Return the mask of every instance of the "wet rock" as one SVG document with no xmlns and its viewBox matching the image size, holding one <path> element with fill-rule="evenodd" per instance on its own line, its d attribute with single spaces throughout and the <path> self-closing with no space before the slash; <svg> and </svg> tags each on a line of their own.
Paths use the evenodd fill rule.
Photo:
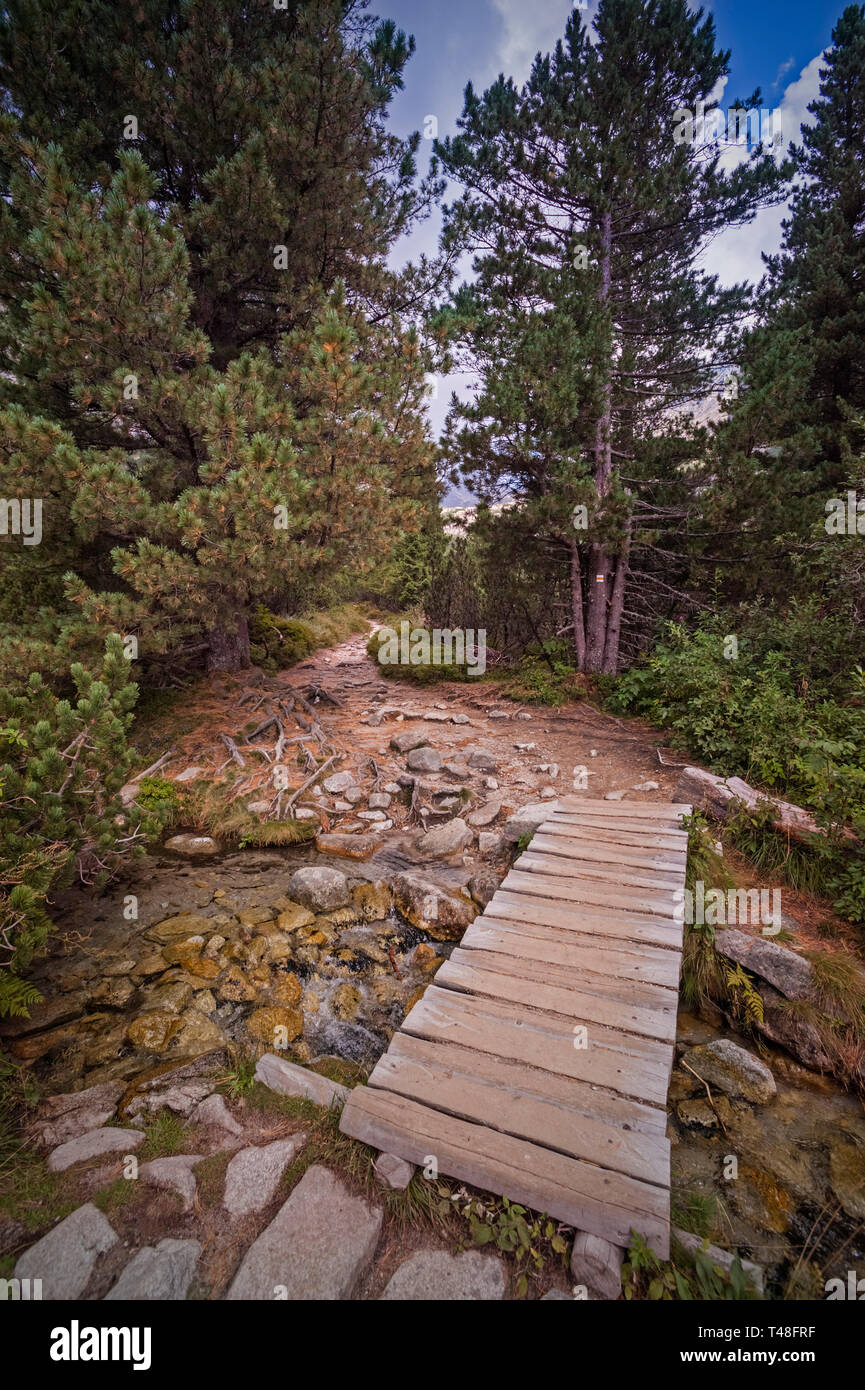
<svg viewBox="0 0 865 1390">
<path fill-rule="evenodd" d="M 382 1300 L 395 1301 L 497 1301 L 504 1297 L 506 1281 L 503 1263 L 497 1257 L 472 1251 L 456 1255 L 443 1251 L 426 1250 L 417 1252 L 399 1266 L 381 1296 Z"/>
<path fill-rule="evenodd" d="M 271 1201 L 285 1170 L 305 1143 L 306 1136 L 302 1133 L 263 1146 L 246 1148 L 235 1154 L 229 1164 L 226 1172 L 223 1205 L 230 1215 L 236 1217 L 260 1210 Z"/>
<path fill-rule="evenodd" d="M 252 928 L 272 921 L 274 917 L 274 912 L 271 908 L 258 906 L 238 911 L 236 915 L 238 920 L 245 927 Z"/>
<path fill-rule="evenodd" d="M 865 1146 L 849 1143 L 840 1143 L 832 1142 L 829 1153 L 830 1175 L 830 1184 L 835 1195 L 847 1215 L 856 1222 L 865 1222 Z"/>
<path fill-rule="evenodd" d="M 186 1298 L 202 1248 L 198 1241 L 167 1238 L 154 1247 L 145 1247 L 138 1251 L 106 1297 L 106 1301 L 182 1301 Z"/>
<path fill-rule="evenodd" d="M 707 1100 L 700 1098 L 681 1101 L 676 1107 L 676 1113 L 682 1125 L 691 1130 L 710 1132 L 720 1129 L 721 1121 L 726 1125 L 732 1114 L 729 1100 L 722 1095 L 714 1098 L 714 1105 Z"/>
<path fill-rule="evenodd" d="M 473 833 L 465 821 L 457 817 L 438 825 L 421 835 L 416 842 L 417 848 L 422 854 L 434 857 L 444 856 L 458 852 L 473 843 Z"/>
<path fill-rule="evenodd" d="M 763 936 L 753 936 L 738 930 L 727 928 L 715 932 L 715 945 L 720 954 L 740 964 L 769 983 L 788 999 L 813 999 L 815 992 L 814 966 L 807 959 Z"/>
<path fill-rule="evenodd" d="M 222 1033 L 216 1023 L 206 1015 L 191 1007 L 182 1017 L 179 1029 L 172 1042 L 172 1050 L 185 1055 L 202 1053 L 210 1050 L 222 1041 Z"/>
<path fill-rule="evenodd" d="M 329 998 L 330 1009 L 334 1016 L 341 1021 L 352 1021 L 357 1015 L 364 1000 L 358 988 L 348 982 L 343 982 L 335 987 Z"/>
<path fill-rule="evenodd" d="M 416 1171 L 416 1166 L 391 1153 L 381 1152 L 378 1157 L 374 1166 L 377 1177 L 388 1189 L 397 1191 L 406 1190 Z"/>
<path fill-rule="evenodd" d="M 164 1009 L 156 1009 L 141 1014 L 128 1025 L 127 1032 L 127 1039 L 132 1046 L 140 1050 L 155 1052 L 165 1051 L 181 1025 L 177 1015 Z"/>
<path fill-rule="evenodd" d="M 368 834 L 330 832 L 320 834 L 315 838 L 316 849 L 321 853 L 365 861 L 381 848 L 381 841 Z"/>
<path fill-rule="evenodd" d="M 349 1097 L 347 1088 L 320 1074 L 269 1053 L 259 1058 L 254 1078 L 280 1094 L 307 1098 L 319 1105 L 328 1107 L 334 1103 L 341 1104 Z"/>
<path fill-rule="evenodd" d="M 391 909 L 392 897 L 390 887 L 384 880 L 378 880 L 373 883 L 367 883 L 355 886 L 351 892 L 351 902 L 358 910 L 362 919 L 369 922 L 383 920 Z"/>
<path fill-rule="evenodd" d="M 443 761 L 440 753 L 432 747 L 425 746 L 412 750 L 407 756 L 407 766 L 411 771 L 418 772 L 433 773 L 438 772 L 442 769 Z"/>
<path fill-rule="evenodd" d="M 497 759 L 494 753 L 490 750 L 479 747 L 475 747 L 468 754 L 467 761 L 470 768 L 495 774 L 497 770 Z"/>
<path fill-rule="evenodd" d="M 439 940 L 458 940 L 476 915 L 475 905 L 444 889 L 428 878 L 413 874 L 400 874 L 393 879 L 392 884 L 395 905 L 403 916 L 413 925 Z"/>
<path fill-rule="evenodd" d="M 105 1216 L 93 1204 L 89 1203 L 74 1211 L 22 1255 L 13 1270 L 16 1279 L 42 1279 L 42 1299 L 67 1301 L 80 1298 L 86 1288 L 98 1257 L 116 1245 L 118 1238 Z"/>
<path fill-rule="evenodd" d="M 107 1120 L 113 1117 L 124 1089 L 122 1082 L 111 1081 L 73 1093 L 51 1096 L 40 1103 L 31 1131 L 35 1143 L 52 1148 L 103 1126 Z"/>
<path fill-rule="evenodd" d="M 329 793 L 334 795 L 344 793 L 350 788 L 356 785 L 357 779 L 354 773 L 346 771 L 333 774 L 324 780 L 323 785 L 324 790 Z"/>
<path fill-rule="evenodd" d="M 252 1002 L 256 997 L 256 989 L 238 965 L 234 964 L 229 967 L 219 985 L 217 991 L 219 999 L 231 1002 Z"/>
<path fill-rule="evenodd" d="M 42 1001 L 32 1006 L 27 1018 L 5 1018 L 0 1021 L 0 1038 L 14 1038 L 52 1028 L 79 1017 L 84 1011 L 87 1001 L 87 995 L 82 992 L 62 994 Z"/>
<path fill-rule="evenodd" d="M 290 893 L 298 902 L 316 912 L 326 912 L 346 905 L 350 899 L 348 882 L 344 874 L 332 868 L 311 866 L 299 869 L 292 875 L 289 886 Z"/>
<path fill-rule="evenodd" d="M 252 1037 L 270 1047 L 282 1047 L 300 1036 L 303 1030 L 303 1014 L 300 1010 L 281 1006 L 270 1006 L 255 1010 L 246 1021 L 246 1027 Z"/>
<path fill-rule="evenodd" d="M 763 1020 L 757 1022 L 758 1031 L 774 1042 L 784 1047 L 805 1066 L 817 1071 L 833 1072 L 833 1063 L 824 1046 L 819 1030 L 809 1017 L 793 1012 L 783 996 L 766 983 L 760 986 L 759 992 L 763 1000 Z"/>
<path fill-rule="evenodd" d="M 381 1229 L 382 1209 L 350 1193 L 334 1175 L 318 1164 L 307 1171 L 274 1220 L 249 1249 L 226 1296 L 228 1300 L 273 1300 L 275 1289 L 284 1300 L 331 1301 L 350 1298 L 373 1257 Z"/>
<path fill-rule="evenodd" d="M 622 1288 L 621 1280 L 625 1251 L 602 1237 L 578 1231 L 575 1237 L 570 1260 L 571 1276 L 576 1284 L 585 1286 L 590 1298 L 597 1300 L 616 1300 L 621 1296 Z"/>
<path fill-rule="evenodd" d="M 201 934 L 206 935 L 211 931 L 212 927 L 210 920 L 196 913 L 188 912 L 179 914 L 164 920 L 149 929 L 146 934 L 149 938 L 158 942 L 167 942 L 179 937 L 186 938 Z"/>
<path fill-rule="evenodd" d="M 223 1096 L 213 1093 L 200 1103 L 193 1111 L 190 1118 L 193 1123 L 219 1128 L 228 1133 L 239 1136 L 243 1134 L 243 1128 L 231 1113 Z"/>
<path fill-rule="evenodd" d="M 308 925 L 313 921 L 314 915 L 308 908 L 295 903 L 287 903 L 279 913 L 277 920 L 277 926 L 280 932 L 290 933 L 301 927 Z"/>
<path fill-rule="evenodd" d="M 503 834 L 506 840 L 515 843 L 527 834 L 534 834 L 544 822 L 552 816 L 558 804 L 557 802 L 539 802 L 526 804 L 506 820 L 503 829 Z"/>
<path fill-rule="evenodd" d="M 772 1072 L 760 1059 L 728 1039 L 718 1039 L 693 1048 L 684 1055 L 683 1064 L 690 1068 L 714 1090 L 719 1090 L 733 1097 L 741 1097 L 753 1103 L 765 1104 L 776 1095 L 776 1087 Z"/>
<path fill-rule="evenodd" d="M 221 846 L 216 840 L 208 836 L 198 836 L 190 834 L 178 834 L 165 842 L 165 849 L 175 853 L 191 857 L 206 857 L 221 853 Z"/>
<path fill-rule="evenodd" d="M 98 1128 L 65 1142 L 51 1152 L 47 1161 L 49 1171 L 62 1172 L 74 1164 L 99 1156 L 111 1154 L 125 1154 L 134 1152 L 146 1137 L 142 1131 L 118 1128 Z"/>
<path fill-rule="evenodd" d="M 301 982 L 297 975 L 291 972 L 285 972 L 278 975 L 272 987 L 272 996 L 276 1003 L 290 1008 L 300 1003 L 303 991 Z"/>
<path fill-rule="evenodd" d="M 172 1191 L 181 1198 L 183 1212 L 190 1212 L 193 1208 L 197 1187 L 195 1175 L 192 1170 L 202 1159 L 203 1155 L 182 1155 L 160 1158 L 144 1164 L 139 1168 L 139 1177 L 148 1184 L 164 1190 Z"/>
</svg>

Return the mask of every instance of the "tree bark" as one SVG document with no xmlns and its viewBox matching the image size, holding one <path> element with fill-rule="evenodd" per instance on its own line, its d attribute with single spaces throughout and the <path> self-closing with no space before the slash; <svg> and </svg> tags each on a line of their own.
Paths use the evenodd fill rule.
<svg viewBox="0 0 865 1390">
<path fill-rule="evenodd" d="M 581 672 L 585 671 L 586 649 L 581 568 L 579 549 L 576 540 L 571 539 L 570 544 L 571 594 L 572 617 L 577 670 Z"/>
<path fill-rule="evenodd" d="M 622 551 L 618 558 L 607 623 L 607 630 L 602 669 L 604 673 L 616 674 L 618 670 L 619 644 L 626 586 L 629 567 L 630 543 L 630 522 L 628 534 Z"/>
<path fill-rule="evenodd" d="M 591 551 L 591 568 L 587 609 L 586 672 L 601 672 L 604 668 L 607 629 L 609 584 L 612 568 L 610 558 L 604 545 L 594 545 Z M 604 388 L 604 409 L 596 423 L 594 483 L 599 502 L 607 492 L 612 468 L 611 426 L 612 422 L 612 362 Z M 602 305 L 606 305 L 610 295 L 612 226 L 611 214 L 608 210 L 601 216 L 601 241 L 599 266 L 601 274 L 600 299 Z"/>
<path fill-rule="evenodd" d="M 229 619 L 225 624 L 212 630 L 208 635 L 209 649 L 207 659 L 207 671 L 236 671 L 246 669 L 251 665 L 248 618 L 245 612 L 240 611 L 233 614 L 233 622 Z"/>
</svg>

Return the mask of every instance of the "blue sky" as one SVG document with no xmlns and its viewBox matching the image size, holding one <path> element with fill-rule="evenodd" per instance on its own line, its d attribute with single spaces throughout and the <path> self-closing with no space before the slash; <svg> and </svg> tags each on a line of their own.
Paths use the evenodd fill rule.
<svg viewBox="0 0 865 1390">
<path fill-rule="evenodd" d="M 571 8 L 570 0 L 389 0 L 373 0 L 372 9 L 414 35 L 418 48 L 407 69 L 405 90 L 393 102 L 391 122 L 397 134 L 423 128 L 426 116 L 436 115 L 440 137 L 455 132 L 467 80 L 482 90 L 502 71 L 521 82 L 526 78 L 536 51 L 548 51 L 562 34 Z M 731 50 L 730 75 L 723 95 L 715 94 L 723 108 L 761 88 L 764 105 L 781 111 L 785 138 L 796 139 L 809 102 L 817 95 L 819 60 L 847 0 L 715 0 L 702 6 L 714 15 L 719 47 Z M 760 278 L 762 253 L 778 249 L 783 207 L 763 211 L 751 225 L 722 237 L 706 252 L 705 265 L 725 282 Z M 435 215 L 400 246 L 400 260 L 436 248 L 440 220 Z M 439 383 L 436 399 L 430 402 L 430 420 L 436 435 L 442 426 L 451 390 L 465 391 L 467 379 L 451 378 Z M 598 0 L 589 0 L 583 14 L 590 20 Z M 424 169 L 429 148 L 422 140 L 421 158 Z"/>
</svg>

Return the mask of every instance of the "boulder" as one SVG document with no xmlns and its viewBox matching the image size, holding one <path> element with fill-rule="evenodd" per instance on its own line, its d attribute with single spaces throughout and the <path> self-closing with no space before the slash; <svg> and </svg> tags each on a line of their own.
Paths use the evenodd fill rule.
<svg viewBox="0 0 865 1390">
<path fill-rule="evenodd" d="M 160 1158 L 142 1165 L 139 1171 L 139 1177 L 147 1183 L 160 1189 L 172 1191 L 181 1198 L 183 1212 L 190 1212 L 193 1208 L 197 1187 L 193 1169 L 202 1159 L 203 1155 L 181 1155 Z"/>
<path fill-rule="evenodd" d="M 410 923 L 438 940 L 459 940 L 476 915 L 476 906 L 463 898 L 446 890 L 429 879 L 415 874 L 399 874 L 392 880 L 392 888 L 396 907 Z"/>
<path fill-rule="evenodd" d="M 231 1113 L 223 1097 L 217 1094 L 213 1094 L 201 1102 L 190 1115 L 190 1119 L 194 1123 L 218 1128 L 236 1136 L 243 1135 L 243 1129 Z"/>
<path fill-rule="evenodd" d="M 489 826 L 498 816 L 502 809 L 503 801 L 502 797 L 492 797 L 469 813 L 466 819 L 469 825 L 476 828 L 483 828 Z"/>
<path fill-rule="evenodd" d="M 503 834 L 506 840 L 516 844 L 525 834 L 534 834 L 544 822 L 552 816 L 557 808 L 558 802 L 527 803 L 508 818 L 503 827 Z"/>
<path fill-rule="evenodd" d="M 498 1257 L 474 1251 L 452 1254 L 446 1251 L 422 1250 L 411 1256 L 398 1267 L 381 1296 L 382 1300 L 393 1301 L 497 1301 L 503 1299 L 506 1285 L 504 1265 Z"/>
<path fill-rule="evenodd" d="M 769 983 L 788 999 L 810 1000 L 814 998 L 816 986 L 814 968 L 807 959 L 763 936 L 756 936 L 731 928 L 715 931 L 715 946 L 720 954 L 740 964 Z"/>
<path fill-rule="evenodd" d="M 431 773 L 439 772 L 442 768 L 443 762 L 441 754 L 433 748 L 426 746 L 412 750 L 407 756 L 407 766 L 411 771 Z"/>
<path fill-rule="evenodd" d="M 346 905 L 350 899 L 349 886 L 345 875 L 338 870 L 326 867 L 309 866 L 299 869 L 292 875 L 289 885 L 290 895 L 304 906 L 310 908 L 313 912 L 322 913 Z"/>
<path fill-rule="evenodd" d="M 48 1171 L 57 1172 L 64 1171 L 75 1163 L 86 1161 L 94 1157 L 115 1154 L 126 1154 L 134 1152 L 144 1140 L 145 1135 L 142 1131 L 120 1128 L 100 1128 L 88 1132 L 62 1144 L 51 1152 L 47 1161 Z"/>
<path fill-rule="evenodd" d="M 262 1209 L 271 1202 L 285 1170 L 306 1141 L 303 1133 L 259 1147 L 251 1147 L 241 1150 L 232 1157 L 226 1172 L 223 1205 L 232 1217 L 243 1216 Z"/>
<path fill-rule="evenodd" d="M 417 848 L 422 854 L 434 857 L 445 856 L 461 851 L 473 843 L 473 834 L 467 823 L 460 818 L 454 818 L 429 830 L 420 836 L 416 842 Z"/>
<path fill-rule="evenodd" d="M 775 1096 L 776 1088 L 772 1071 L 759 1059 L 729 1039 L 717 1039 L 689 1050 L 682 1059 L 684 1065 L 691 1068 L 709 1086 L 735 1098 L 740 1097 L 755 1103 L 765 1104 Z"/>
<path fill-rule="evenodd" d="M 172 837 L 165 842 L 164 848 L 172 852 L 190 857 L 207 857 L 221 853 L 221 844 L 210 836 L 200 836 L 184 833 Z"/>
<path fill-rule="evenodd" d="M 348 1096 L 347 1088 L 322 1075 L 269 1053 L 259 1058 L 254 1078 L 278 1093 L 308 1099 L 319 1105 L 328 1107 L 332 1104 L 342 1105 Z"/>
<path fill-rule="evenodd" d="M 253 1038 L 269 1047 L 283 1047 L 300 1036 L 303 1030 L 303 1014 L 301 1010 L 282 1006 L 268 1006 L 254 1010 L 246 1022 L 247 1030 Z"/>
<path fill-rule="evenodd" d="M 106 1297 L 106 1301 L 182 1301 L 186 1298 L 202 1248 L 198 1241 L 167 1238 L 154 1247 L 145 1247 L 137 1252 Z"/>
<path fill-rule="evenodd" d="M 43 1299 L 68 1301 L 80 1298 L 85 1290 L 98 1257 L 117 1244 L 118 1238 L 105 1216 L 95 1205 L 89 1203 L 74 1211 L 22 1255 L 15 1266 L 14 1275 L 16 1279 L 41 1279 Z"/>
<path fill-rule="evenodd" d="M 344 771 L 333 774 L 325 779 L 323 783 L 324 790 L 329 793 L 334 795 L 344 793 L 350 788 L 355 786 L 357 782 L 356 776 L 352 772 Z"/>
<path fill-rule="evenodd" d="M 113 1116 L 124 1089 L 120 1081 L 108 1081 L 78 1092 L 48 1097 L 40 1104 L 31 1131 L 35 1142 L 45 1147 L 53 1148 L 103 1126 Z"/>
<path fill-rule="evenodd" d="M 478 747 L 473 749 L 468 753 L 467 762 L 470 768 L 491 773 L 497 772 L 497 759 L 495 754 L 490 750 Z"/>
<path fill-rule="evenodd" d="M 406 754 L 427 744 L 428 740 L 426 736 L 418 730 L 410 730 L 406 729 L 395 734 L 390 740 L 390 749 L 399 754 Z"/>
</svg>

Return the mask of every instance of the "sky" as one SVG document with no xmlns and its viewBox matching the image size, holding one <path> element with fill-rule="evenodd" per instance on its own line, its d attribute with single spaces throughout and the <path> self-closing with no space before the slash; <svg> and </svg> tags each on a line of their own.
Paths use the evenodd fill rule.
<svg viewBox="0 0 865 1390">
<path fill-rule="evenodd" d="M 399 135 L 423 129 L 429 116 L 436 117 L 439 137 L 455 133 L 467 80 L 483 91 L 501 71 L 523 83 L 537 51 L 548 52 L 562 34 L 572 7 L 569 0 L 373 0 L 372 10 L 415 36 L 417 49 L 406 71 L 405 87 L 392 104 L 390 122 Z M 818 93 L 820 58 L 847 0 L 704 0 L 703 9 L 714 16 L 718 47 L 731 50 L 730 73 L 723 92 L 711 94 L 724 109 L 761 88 L 763 106 L 779 110 L 785 139 L 798 139 L 801 122 L 807 119 L 807 105 Z M 759 280 L 762 270 L 761 253 L 778 250 L 784 206 L 763 210 L 749 226 L 726 233 L 707 250 L 703 264 L 724 283 Z M 436 213 L 398 247 L 400 262 L 421 252 L 435 253 L 441 221 Z M 439 435 L 452 390 L 465 395 L 470 379 L 457 376 L 436 383 L 436 394 L 429 405 L 431 427 Z M 597 9 L 598 0 L 586 0 L 581 6 L 586 23 Z M 422 139 L 419 166 L 425 172 L 430 146 Z"/>
</svg>

